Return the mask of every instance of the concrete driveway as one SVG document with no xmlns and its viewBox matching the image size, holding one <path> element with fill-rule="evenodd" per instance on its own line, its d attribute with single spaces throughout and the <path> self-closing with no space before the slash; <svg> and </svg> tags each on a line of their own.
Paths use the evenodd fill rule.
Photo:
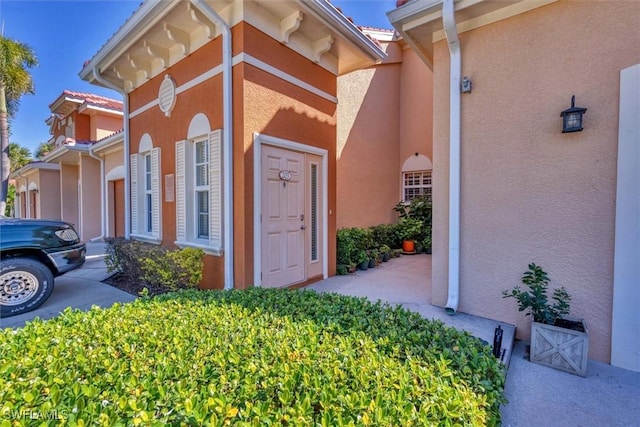
<svg viewBox="0 0 640 427">
<path fill-rule="evenodd" d="M 110 276 L 104 263 L 105 244 L 100 243 L 87 243 L 87 259 L 85 263 L 80 269 L 74 270 L 56 278 L 54 282 L 54 289 L 49 299 L 37 309 L 27 313 L 7 318 L 0 319 L 0 327 L 21 327 L 27 322 L 37 317 L 47 319 L 57 316 L 60 312 L 69 307 L 86 310 L 95 305 L 107 308 L 117 302 L 128 302 L 134 300 L 135 296 L 101 282 Z"/>
</svg>

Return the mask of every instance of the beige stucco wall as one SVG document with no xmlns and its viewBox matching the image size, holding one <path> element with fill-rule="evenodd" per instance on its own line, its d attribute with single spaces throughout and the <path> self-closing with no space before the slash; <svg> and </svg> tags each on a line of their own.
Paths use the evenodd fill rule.
<svg viewBox="0 0 640 427">
<path fill-rule="evenodd" d="M 337 220 L 338 228 L 359 226 L 365 227 L 377 224 L 395 222 L 397 215 L 392 209 L 401 198 L 401 167 L 406 158 L 417 152 L 432 158 L 432 126 L 431 115 L 432 103 L 431 72 L 410 49 L 403 49 L 402 42 L 390 42 L 382 44 L 388 56 L 383 63 L 367 69 L 355 71 L 338 78 L 338 109 L 337 132 L 338 156 Z"/>
<path fill-rule="evenodd" d="M 433 73 L 420 59 L 412 49 L 405 47 L 402 52 L 402 60 L 400 90 L 401 101 L 399 109 L 400 115 L 400 141 L 399 168 L 410 157 L 418 153 L 424 155 L 433 161 Z M 401 182 L 399 186 L 397 199 L 400 200 L 400 194 Z"/>
<path fill-rule="evenodd" d="M 118 149 L 116 149 L 105 154 L 99 154 L 104 160 L 104 167 L 105 175 L 115 168 L 124 164 L 124 149 L 123 144 L 120 144 Z"/>
<path fill-rule="evenodd" d="M 401 51 L 397 43 L 387 43 L 384 48 L 389 56 L 382 64 L 363 70 L 355 71 L 338 78 L 337 161 L 337 220 L 338 228 L 359 226 L 365 227 L 377 224 L 393 222 L 395 218 L 392 208 L 398 201 L 399 171 L 399 120 Z"/>
<path fill-rule="evenodd" d="M 101 209 L 102 205 L 101 190 L 101 172 L 99 160 L 86 156 L 82 156 L 79 171 L 80 175 L 81 195 L 80 199 L 82 215 L 81 222 L 81 238 L 86 241 L 101 236 Z"/>
<path fill-rule="evenodd" d="M 60 176 L 61 208 L 62 220 L 73 224 L 80 233 L 78 194 L 79 167 L 77 165 L 60 164 Z"/>
<path fill-rule="evenodd" d="M 60 181 L 60 173 L 56 170 L 49 170 L 41 169 L 39 172 L 39 184 L 40 218 L 48 219 L 61 220 Z"/>
<path fill-rule="evenodd" d="M 101 114 L 95 114 L 91 116 L 91 138 L 94 140 L 99 140 L 113 134 L 115 132 L 123 129 L 123 117 L 118 117 L 108 116 Z"/>
<path fill-rule="evenodd" d="M 519 312 L 515 301 L 501 299 L 501 291 L 517 285 L 529 262 L 536 262 L 549 273 L 553 286 L 564 285 L 572 296 L 572 314 L 586 319 L 590 332 L 590 358 L 609 362 L 610 351 L 617 132 L 620 70 L 640 61 L 640 9 L 634 1 L 611 2 L 559 2 L 460 35 L 463 70 L 473 81 L 473 93 L 462 95 L 461 248 L 460 311 L 510 322 L 518 325 L 518 337 L 529 338 L 529 319 Z M 433 302 L 438 305 L 446 304 L 447 289 L 448 153 L 449 60 L 446 43 L 441 40 L 434 48 L 434 97 L 434 197 Z M 577 106 L 588 107 L 583 132 L 562 135 L 560 112 L 568 107 L 575 93 Z"/>
</svg>

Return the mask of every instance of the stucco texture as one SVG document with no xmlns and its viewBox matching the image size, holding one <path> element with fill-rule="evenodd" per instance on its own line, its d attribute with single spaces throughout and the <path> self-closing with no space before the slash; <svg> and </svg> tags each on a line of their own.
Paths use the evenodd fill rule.
<svg viewBox="0 0 640 427">
<path fill-rule="evenodd" d="M 222 97 L 222 75 L 218 74 L 194 87 L 177 95 L 175 106 L 169 118 L 156 106 L 130 119 L 130 153 L 137 153 L 140 140 L 145 133 L 150 135 L 154 147 L 160 147 L 161 200 L 162 242 L 164 246 L 173 247 L 176 239 L 176 210 L 175 201 L 167 202 L 165 198 L 164 177 L 169 174 L 175 174 L 175 143 L 186 139 L 189 125 L 196 114 L 202 113 L 207 116 L 212 130 L 223 128 Z M 193 53 L 191 56 L 169 68 L 164 73 L 157 76 L 130 94 L 129 99 L 132 112 L 156 99 L 160 85 L 166 74 L 170 75 L 179 87 L 222 62 L 219 37 Z M 224 273 L 223 266 L 224 257 L 206 255 L 204 261 L 202 288 L 221 289 L 224 284 L 223 277 Z"/>
<path fill-rule="evenodd" d="M 619 83 L 619 71 L 640 61 L 640 9 L 636 1 L 558 2 L 460 35 L 462 50 L 462 73 L 473 80 L 473 93 L 462 95 L 460 296 L 459 310 L 516 324 L 518 337 L 528 339 L 530 319 L 517 311 L 516 301 L 502 299 L 501 292 L 518 284 L 529 263 L 536 262 L 549 273 L 552 287 L 564 285 L 572 296 L 571 313 L 586 320 L 590 334 L 590 358 L 606 362 L 610 360 L 610 350 Z M 434 49 L 434 143 L 434 218 L 433 303 L 444 306 L 447 296 L 449 119 L 449 57 L 446 42 L 441 40 Z M 588 108 L 582 133 L 561 134 L 560 111 L 569 107 L 572 94 L 576 96 L 576 105 Z"/>
<path fill-rule="evenodd" d="M 338 228 L 349 227 L 366 227 L 383 223 L 394 223 L 398 216 L 392 209 L 402 197 L 401 168 L 404 160 L 418 152 L 432 159 L 432 73 L 410 49 L 403 49 L 402 42 L 390 42 L 383 45 L 388 56 L 381 64 L 362 70 L 354 71 L 338 78 L 338 98 L 337 145 L 338 155 L 337 220 Z"/>
<path fill-rule="evenodd" d="M 335 149 L 335 104 L 321 97 L 247 64 L 241 62 L 233 67 L 233 167 L 234 187 L 233 192 L 234 214 L 234 286 L 241 289 L 253 285 L 253 133 L 257 132 L 329 150 L 329 209 L 335 210 Z M 161 175 L 175 174 L 175 142 L 186 139 L 189 123 L 196 114 L 202 113 L 208 117 L 212 130 L 223 128 L 222 74 L 218 74 L 179 94 L 170 117 L 166 117 L 156 105 L 130 119 L 131 152 L 136 153 L 142 136 L 146 133 L 150 134 L 154 147 L 161 147 Z M 270 64 L 335 96 L 335 76 L 245 23 L 240 23 L 233 28 L 233 55 L 245 52 Z M 130 104 L 133 111 L 155 100 L 164 75 L 169 73 L 178 87 L 221 64 L 220 38 L 218 37 L 130 94 Z M 223 257 L 206 256 L 202 288 L 222 288 L 224 273 Z M 167 202 L 162 198 L 162 245 L 171 246 L 176 238 L 176 208 L 174 202 Z M 335 230 L 335 215 L 329 218 L 329 273 L 335 275 Z"/>
</svg>

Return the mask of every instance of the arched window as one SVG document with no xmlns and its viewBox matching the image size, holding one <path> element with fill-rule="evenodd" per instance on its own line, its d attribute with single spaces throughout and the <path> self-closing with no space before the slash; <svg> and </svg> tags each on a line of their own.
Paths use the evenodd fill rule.
<svg viewBox="0 0 640 427">
<path fill-rule="evenodd" d="M 427 156 L 417 153 L 406 159 L 402 168 L 402 201 L 408 202 L 418 197 L 426 197 L 430 202 L 432 195 L 432 162 Z"/>
</svg>

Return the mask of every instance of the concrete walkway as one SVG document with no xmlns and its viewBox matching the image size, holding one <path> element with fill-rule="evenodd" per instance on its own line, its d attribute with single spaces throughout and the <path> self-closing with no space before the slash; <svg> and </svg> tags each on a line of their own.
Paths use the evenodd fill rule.
<svg viewBox="0 0 640 427">
<path fill-rule="evenodd" d="M 377 268 L 347 276 L 338 276 L 313 284 L 309 288 L 324 292 L 336 292 L 341 294 L 366 297 L 374 301 L 379 299 L 393 304 L 399 304 L 428 318 L 441 320 L 448 325 L 468 331 L 492 344 L 494 328 L 500 323 L 505 330 L 505 344 L 509 348 L 505 359 L 508 367 L 505 396 L 510 402 L 501 409 L 503 426 L 524 427 L 575 427 L 640 426 L 640 373 L 613 367 L 604 363 L 589 361 L 587 378 L 581 377 L 529 362 L 525 354 L 528 342 L 512 341 L 515 329 L 512 325 L 461 313 L 449 317 L 442 308 L 430 305 L 431 283 L 431 257 L 426 255 L 413 255 L 391 260 Z"/>
<path fill-rule="evenodd" d="M 461 313 L 449 317 L 442 308 L 430 305 L 431 285 L 431 257 L 427 255 L 413 255 L 391 260 L 377 268 L 347 276 L 336 276 L 307 287 L 322 292 L 334 292 L 397 304 L 419 313 L 427 318 L 438 319 L 451 326 L 465 330 L 492 344 L 494 328 L 499 324 L 505 329 L 504 350 L 508 369 L 505 396 L 510 402 L 502 408 L 503 426 L 526 427 L 564 427 L 640 426 L 640 373 L 612 367 L 607 364 L 589 361 L 587 378 L 583 378 L 532 363 L 525 359 L 526 342 L 513 341 L 515 329 L 512 325 Z M 86 310 L 95 305 L 107 307 L 116 302 L 130 302 L 136 297 L 101 282 L 109 276 L 104 265 L 104 244 L 89 243 L 87 261 L 83 267 L 57 278 L 52 296 L 38 309 L 22 315 L 0 320 L 1 327 L 20 327 L 35 317 L 45 319 L 53 317 L 68 307 Z"/>
<path fill-rule="evenodd" d="M 374 302 L 380 300 L 394 305 L 398 304 L 410 310 L 417 312 L 426 318 L 437 319 L 450 326 L 464 330 L 492 345 L 495 329 L 499 324 L 504 331 L 502 349 L 504 353 L 503 362 L 508 365 L 515 335 L 515 326 L 493 320 L 470 315 L 463 313 L 458 313 L 454 316 L 446 314 L 443 308 L 431 305 L 431 255 L 405 255 L 391 260 L 375 268 L 344 276 L 335 276 L 308 286 L 307 289 L 311 289 L 321 292 L 334 292 L 349 296 L 365 297 Z"/>
</svg>

